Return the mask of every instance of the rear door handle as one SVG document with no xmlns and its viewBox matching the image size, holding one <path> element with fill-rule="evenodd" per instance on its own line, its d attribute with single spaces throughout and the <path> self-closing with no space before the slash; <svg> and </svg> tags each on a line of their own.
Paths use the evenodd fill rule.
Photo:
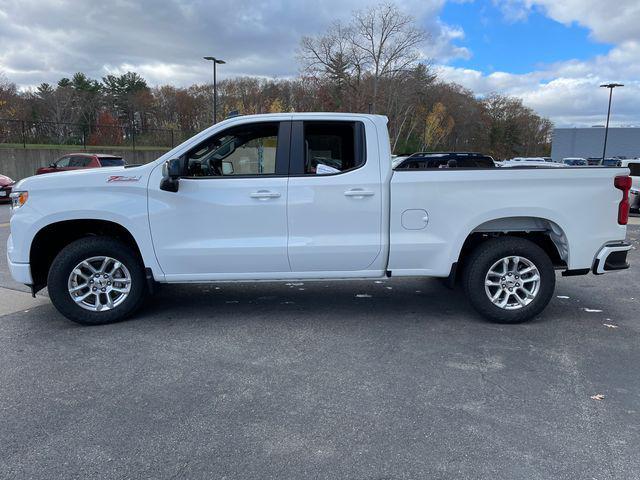
<svg viewBox="0 0 640 480">
<path fill-rule="evenodd" d="M 373 196 L 375 192 L 371 191 L 362 189 L 352 189 L 344 192 L 344 195 L 350 197 L 362 197 Z"/>
<path fill-rule="evenodd" d="M 267 199 L 278 198 L 282 195 L 278 192 L 277 192 L 266 190 L 258 190 L 260 191 L 252 192 L 250 195 L 251 198 L 259 199 L 263 199 L 265 200 Z"/>
</svg>

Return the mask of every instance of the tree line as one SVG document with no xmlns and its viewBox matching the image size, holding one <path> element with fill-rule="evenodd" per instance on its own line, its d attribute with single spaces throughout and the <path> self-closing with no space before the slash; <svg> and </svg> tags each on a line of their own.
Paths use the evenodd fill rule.
<svg viewBox="0 0 640 480">
<path fill-rule="evenodd" d="M 296 56 L 301 70 L 296 78 L 270 79 L 250 77 L 229 78 L 218 82 L 218 112 L 224 116 L 236 111 L 241 114 L 318 111 L 378 113 L 388 116 L 392 150 L 398 154 L 420 151 L 480 151 L 501 159 L 517 156 L 541 156 L 549 153 L 552 123 L 524 105 L 520 99 L 497 93 L 481 98 L 469 90 L 438 76 L 421 50 L 430 40 L 429 33 L 420 28 L 414 19 L 392 4 L 381 4 L 366 10 L 356 11 L 348 23 L 335 23 L 320 35 L 302 38 Z M 195 84 L 185 88 L 169 85 L 151 86 L 136 72 L 105 76 L 98 81 L 79 71 L 69 78 L 62 78 L 54 85 L 43 83 L 34 89 L 21 91 L 5 77 L 0 76 L 0 118 L 91 125 L 89 144 L 102 145 L 117 142 L 117 135 L 103 126 L 118 126 L 142 132 L 151 129 L 169 129 L 182 132 L 183 137 L 211 126 L 213 89 L 211 84 Z"/>
</svg>

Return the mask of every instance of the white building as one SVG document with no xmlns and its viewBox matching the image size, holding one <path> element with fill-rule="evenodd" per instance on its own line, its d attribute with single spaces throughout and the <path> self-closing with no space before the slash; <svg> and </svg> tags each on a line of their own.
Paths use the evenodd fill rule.
<svg viewBox="0 0 640 480">
<path fill-rule="evenodd" d="M 558 162 L 567 157 L 580 157 L 584 158 L 595 157 L 602 157 L 605 131 L 605 127 L 593 127 L 591 128 L 555 128 L 553 134 L 551 155 L 553 160 Z M 629 158 L 640 157 L 640 128 L 636 127 L 628 128 L 616 128 L 610 127 L 608 134 L 606 157 L 621 156 Z"/>
</svg>

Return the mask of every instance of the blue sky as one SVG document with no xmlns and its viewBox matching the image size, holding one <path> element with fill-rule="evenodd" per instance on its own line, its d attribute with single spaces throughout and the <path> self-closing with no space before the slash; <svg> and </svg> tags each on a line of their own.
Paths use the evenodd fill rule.
<svg viewBox="0 0 640 480">
<path fill-rule="evenodd" d="M 575 23 L 565 25 L 548 17 L 538 8 L 534 8 L 525 18 L 517 19 L 510 18 L 495 2 L 485 0 L 465 3 L 446 3 L 439 17 L 443 22 L 460 27 L 464 32 L 464 38 L 453 43 L 469 48 L 472 55 L 470 59 L 455 59 L 449 63 L 453 66 L 470 68 L 487 73 L 498 71 L 521 74 L 542 68 L 546 64 L 573 59 L 580 60 L 587 60 L 597 55 L 606 54 L 613 45 L 594 41 L 590 36 L 590 30 Z"/>
</svg>

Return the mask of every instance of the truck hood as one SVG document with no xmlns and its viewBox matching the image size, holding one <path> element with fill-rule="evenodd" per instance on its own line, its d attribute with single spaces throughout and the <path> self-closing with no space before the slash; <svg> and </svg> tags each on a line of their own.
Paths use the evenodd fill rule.
<svg viewBox="0 0 640 480">
<path fill-rule="evenodd" d="M 142 182 L 152 167 L 152 164 L 131 167 L 120 166 L 89 169 L 64 171 L 53 174 L 48 174 L 31 176 L 19 181 L 14 187 L 14 191 L 23 190 L 31 191 L 43 189 L 49 190 L 58 188 L 62 189 L 66 188 L 75 187 L 102 185 L 109 183 L 131 183 Z"/>
</svg>

